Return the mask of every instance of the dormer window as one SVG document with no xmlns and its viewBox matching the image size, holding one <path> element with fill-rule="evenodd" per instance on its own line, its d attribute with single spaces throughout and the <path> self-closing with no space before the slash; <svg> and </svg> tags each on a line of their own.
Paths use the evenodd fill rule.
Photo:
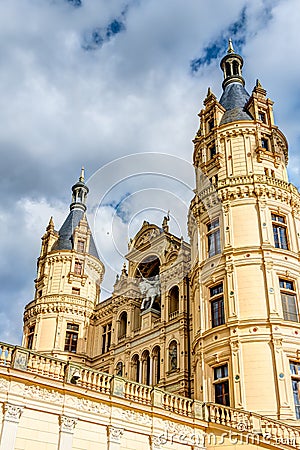
<svg viewBox="0 0 300 450">
<path fill-rule="evenodd" d="M 82 240 L 78 240 L 77 245 L 77 251 L 81 253 L 84 253 L 85 249 L 85 242 Z"/>
<path fill-rule="evenodd" d="M 208 130 L 209 132 L 213 129 L 215 125 L 214 124 L 214 120 L 213 118 L 209 120 L 208 123 Z"/>
<path fill-rule="evenodd" d="M 258 114 L 258 116 L 259 120 L 263 122 L 264 123 L 266 123 L 266 116 L 264 112 L 259 111 Z"/>
</svg>

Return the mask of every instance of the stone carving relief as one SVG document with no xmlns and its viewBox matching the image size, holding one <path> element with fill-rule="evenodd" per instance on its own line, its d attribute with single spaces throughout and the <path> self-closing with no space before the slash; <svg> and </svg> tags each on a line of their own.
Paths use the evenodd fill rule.
<svg viewBox="0 0 300 450">
<path fill-rule="evenodd" d="M 135 412 L 131 410 L 121 410 L 119 409 L 117 413 L 119 417 L 125 420 L 126 420 L 126 422 L 143 424 L 145 425 L 149 425 L 153 422 L 152 421 L 151 417 L 146 414 L 143 414 Z"/>
<path fill-rule="evenodd" d="M 78 419 L 73 417 L 70 417 L 61 415 L 59 418 L 60 427 L 60 431 L 65 433 L 69 433 L 73 434 L 75 430 L 75 427 L 78 421 Z"/>
<path fill-rule="evenodd" d="M 18 423 L 24 408 L 23 406 L 20 406 L 7 403 L 4 403 L 3 407 L 4 419 L 5 420 L 11 422 Z"/>
<path fill-rule="evenodd" d="M 26 386 L 24 390 L 24 396 L 34 398 L 45 401 L 58 404 L 63 404 L 64 398 L 64 396 L 54 390 L 50 390 L 42 388 L 41 387 L 32 385 L 33 386 Z"/>
<path fill-rule="evenodd" d="M 9 381 L 4 379 L 0 379 L 0 391 L 3 392 L 7 392 L 9 389 Z"/>
<path fill-rule="evenodd" d="M 109 442 L 114 443 L 120 444 L 121 440 L 121 436 L 123 435 L 124 431 L 124 429 L 122 428 L 117 428 L 112 426 L 108 426 L 107 430 Z"/>
</svg>

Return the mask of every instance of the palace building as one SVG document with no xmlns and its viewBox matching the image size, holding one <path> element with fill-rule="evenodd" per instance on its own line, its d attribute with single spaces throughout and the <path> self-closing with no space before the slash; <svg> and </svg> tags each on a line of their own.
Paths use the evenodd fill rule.
<svg viewBox="0 0 300 450">
<path fill-rule="evenodd" d="M 105 268 L 99 257 L 86 216 L 88 189 L 82 172 L 78 181 L 72 188 L 70 211 L 61 228 L 56 231 L 52 217 L 43 236 L 35 283 L 35 297 L 25 307 L 22 347 L 1 343 L 0 370 L 1 433 L 0 450 L 97 450 L 133 450 L 137 448 L 152 450 L 237 449 L 247 444 L 253 448 L 300 449 L 300 333 L 299 310 L 300 282 L 300 196 L 297 188 L 287 181 L 288 146 L 286 138 L 274 122 L 272 103 L 258 79 L 251 95 L 247 92 L 242 72 L 243 60 L 229 41 L 228 51 L 221 61 L 223 92 L 219 101 L 209 88 L 200 114 L 200 124 L 194 140 L 195 195 L 191 202 L 187 220 L 190 243 L 169 232 L 169 217 L 165 217 L 161 225 L 151 224 L 145 220 L 137 234 L 130 240 L 123 268 L 108 299 L 100 301 L 101 285 Z"/>
</svg>

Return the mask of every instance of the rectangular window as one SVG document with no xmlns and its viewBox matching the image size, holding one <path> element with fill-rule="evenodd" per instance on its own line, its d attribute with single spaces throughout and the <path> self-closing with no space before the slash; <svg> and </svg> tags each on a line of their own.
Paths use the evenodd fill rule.
<svg viewBox="0 0 300 450">
<path fill-rule="evenodd" d="M 33 347 L 33 342 L 35 329 L 35 325 L 31 326 L 30 326 L 28 331 L 27 340 L 27 347 L 28 349 L 32 349 Z"/>
<path fill-rule="evenodd" d="M 83 253 L 84 253 L 85 249 L 85 242 L 82 240 L 78 240 L 77 245 L 77 251 Z"/>
<path fill-rule="evenodd" d="M 109 323 L 103 326 L 102 341 L 102 353 L 105 353 L 110 350 L 109 349 L 111 344 L 111 337 L 112 323 Z"/>
<path fill-rule="evenodd" d="M 73 286 L 72 290 L 72 294 L 75 295 L 80 295 L 80 289 L 78 288 L 74 288 Z"/>
<path fill-rule="evenodd" d="M 214 145 L 210 147 L 209 150 L 209 158 L 211 159 L 215 156 L 217 152 L 216 150 L 216 146 Z"/>
<path fill-rule="evenodd" d="M 223 405 L 228 406 L 230 405 L 229 392 L 228 368 L 228 367 L 227 363 L 223 365 L 215 368 L 214 369 L 214 382 L 215 399 L 215 403 Z"/>
<path fill-rule="evenodd" d="M 219 218 L 216 218 L 207 225 L 207 229 L 208 249 L 208 253 L 209 257 L 211 257 L 217 254 L 221 253 L 220 233 Z"/>
<path fill-rule="evenodd" d="M 221 283 L 211 288 L 210 289 L 210 297 L 211 311 L 211 315 L 212 327 L 216 327 L 225 323 L 224 303 L 223 288 L 223 283 Z"/>
<path fill-rule="evenodd" d="M 258 116 L 260 121 L 263 121 L 261 122 L 266 123 L 266 116 L 264 112 L 259 111 Z"/>
<path fill-rule="evenodd" d="M 294 287 L 294 282 L 282 279 L 279 279 L 280 290 L 282 306 L 284 320 L 299 322 L 299 318 L 297 304 L 297 298 L 296 293 Z"/>
<path fill-rule="evenodd" d="M 285 217 L 274 213 L 273 212 L 271 216 L 272 218 L 272 222 L 274 241 L 275 248 L 288 249 L 287 232 L 287 228 L 286 221 Z"/>
<path fill-rule="evenodd" d="M 210 119 L 208 122 L 208 131 L 211 131 L 214 127 L 214 119 Z"/>
<path fill-rule="evenodd" d="M 269 148 L 269 144 L 268 139 L 264 138 L 261 139 L 261 144 L 262 148 L 266 149 L 267 151 Z"/>
<path fill-rule="evenodd" d="M 296 363 L 297 362 L 290 361 L 290 368 L 292 387 L 293 395 L 295 407 L 296 417 L 298 419 L 300 419 L 300 364 Z"/>
<path fill-rule="evenodd" d="M 64 350 L 69 352 L 76 353 L 77 347 L 79 329 L 79 325 L 70 323 L 67 323 L 67 328 L 65 340 L 65 345 Z"/>
<path fill-rule="evenodd" d="M 75 261 L 74 269 L 74 273 L 78 275 L 81 275 L 82 273 L 82 268 L 83 266 L 81 262 L 77 261 Z"/>
</svg>

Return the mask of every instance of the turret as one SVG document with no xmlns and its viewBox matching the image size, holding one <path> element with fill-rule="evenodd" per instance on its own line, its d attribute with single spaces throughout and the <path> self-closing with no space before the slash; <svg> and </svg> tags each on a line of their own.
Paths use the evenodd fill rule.
<svg viewBox="0 0 300 450">
<path fill-rule="evenodd" d="M 192 349 L 194 353 L 195 381 L 195 398 L 247 409 L 281 419 L 295 418 L 295 406 L 299 417 L 299 408 L 294 402 L 292 383 L 295 378 L 290 372 L 290 367 L 297 366 L 300 329 L 299 318 L 299 287 L 300 271 L 299 264 L 300 196 L 296 188 L 288 182 L 286 167 L 288 159 L 288 147 L 286 138 L 274 123 L 272 101 L 266 97 L 266 91 L 258 80 L 250 96 L 246 90 L 242 74 L 243 58 L 234 51 L 230 40 L 227 53 L 221 61 L 221 67 L 224 73 L 223 90 L 220 100 L 209 90 L 200 115 L 200 126 L 194 141 L 194 164 L 196 171 L 196 193 L 190 207 L 189 223 L 192 257 L 191 286 L 193 325 Z"/>
<path fill-rule="evenodd" d="M 104 267 L 99 258 L 86 216 L 86 198 L 89 190 L 84 181 L 84 170 L 82 169 L 79 180 L 72 188 L 72 201 L 70 207 L 70 212 L 59 231 L 55 231 L 52 217 L 43 236 L 41 251 L 37 266 L 37 277 L 35 281 L 35 299 L 26 306 L 24 316 L 24 329 L 23 346 L 49 354 L 70 357 L 74 360 L 83 358 L 88 355 L 87 340 L 90 320 L 95 306 L 99 301 L 100 286 L 104 273 Z"/>
</svg>

